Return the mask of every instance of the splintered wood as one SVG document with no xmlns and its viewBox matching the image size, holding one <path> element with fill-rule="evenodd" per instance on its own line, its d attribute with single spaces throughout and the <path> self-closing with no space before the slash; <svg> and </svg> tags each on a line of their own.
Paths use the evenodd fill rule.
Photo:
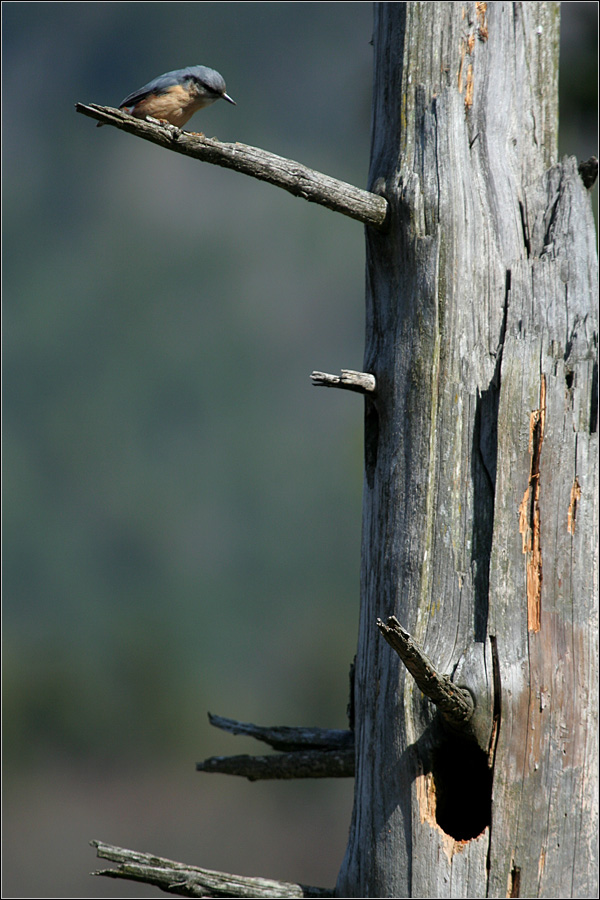
<svg viewBox="0 0 600 900">
<path fill-rule="evenodd" d="M 463 851 L 469 842 L 462 840 L 456 840 L 450 835 L 444 832 L 437 822 L 436 813 L 437 801 L 434 777 L 431 772 L 425 773 L 421 769 L 417 776 L 415 785 L 421 824 L 427 823 L 432 830 L 437 834 L 442 848 L 448 861 L 451 862 L 454 855 L 458 852 Z"/>
<path fill-rule="evenodd" d="M 539 498 L 540 494 L 540 460 L 545 428 L 546 406 L 546 382 L 545 375 L 541 375 L 539 408 L 532 411 L 530 417 L 529 451 L 531 459 L 529 482 L 519 509 L 519 529 L 522 537 L 523 552 L 526 556 L 527 614 L 529 631 L 536 632 L 540 631 L 541 619 L 542 555 L 541 547 Z"/>
<path fill-rule="evenodd" d="M 576 475 L 571 491 L 567 520 L 567 527 L 568 531 L 571 535 L 575 534 L 576 517 L 578 504 L 581 497 L 581 488 L 578 479 Z"/>
</svg>

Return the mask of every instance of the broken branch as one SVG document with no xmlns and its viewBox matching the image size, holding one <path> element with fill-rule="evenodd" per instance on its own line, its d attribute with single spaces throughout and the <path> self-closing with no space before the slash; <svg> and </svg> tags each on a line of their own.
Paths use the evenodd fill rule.
<svg viewBox="0 0 600 900">
<path fill-rule="evenodd" d="M 187 897 L 210 898 L 226 897 L 235 898 L 324 898 L 333 896 L 333 891 L 320 888 L 256 877 L 248 877 L 215 871 L 181 863 L 147 854 L 120 848 L 94 840 L 90 845 L 97 848 L 97 857 L 119 863 L 119 868 L 96 871 L 92 874 L 147 883 L 155 886 L 168 893 Z"/>
<path fill-rule="evenodd" d="M 354 749 L 354 735 L 350 730 L 280 726 L 268 727 L 238 721 L 209 713 L 208 717 L 211 725 L 233 734 L 248 736 L 267 743 L 276 750 L 283 751 L 290 751 L 314 749 L 329 750 Z"/>
<path fill-rule="evenodd" d="M 355 756 L 353 743 L 349 748 L 337 750 L 314 750 L 294 751 L 261 756 L 242 755 L 223 757 L 211 757 L 196 764 L 196 771 L 243 776 L 251 781 L 262 780 L 281 780 L 301 778 L 353 777 Z"/>
<path fill-rule="evenodd" d="M 369 225 L 381 227 L 386 219 L 388 204 L 384 197 L 359 188 L 306 167 L 300 163 L 243 143 L 225 143 L 198 133 L 185 132 L 169 124 L 136 118 L 121 110 L 97 105 L 76 103 L 76 111 L 106 124 L 111 125 L 168 149 L 214 164 L 233 169 L 282 188 L 311 202 L 315 202 Z"/>
</svg>

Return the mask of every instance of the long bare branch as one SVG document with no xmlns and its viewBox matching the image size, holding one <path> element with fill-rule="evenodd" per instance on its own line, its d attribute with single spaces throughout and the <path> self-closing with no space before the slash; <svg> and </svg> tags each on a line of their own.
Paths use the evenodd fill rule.
<svg viewBox="0 0 600 900">
<path fill-rule="evenodd" d="M 214 164 L 233 169 L 282 188 L 295 195 L 316 203 L 372 226 L 381 227 L 386 219 L 388 204 L 384 197 L 359 188 L 311 169 L 298 162 L 243 143 L 225 143 L 198 133 L 185 132 L 171 125 L 136 118 L 121 110 L 97 105 L 76 103 L 76 110 L 105 124 L 114 126 L 165 148 Z"/>
</svg>

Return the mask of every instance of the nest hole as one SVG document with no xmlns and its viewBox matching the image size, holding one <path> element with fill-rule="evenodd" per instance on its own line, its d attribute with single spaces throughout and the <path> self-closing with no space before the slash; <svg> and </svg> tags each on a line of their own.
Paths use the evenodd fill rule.
<svg viewBox="0 0 600 900">
<path fill-rule="evenodd" d="M 478 837 L 491 822 L 492 772 L 488 764 L 488 756 L 475 742 L 448 734 L 432 753 L 431 770 L 434 781 L 436 797 L 436 821 L 440 828 L 447 834 L 456 840 L 466 841 Z"/>
</svg>

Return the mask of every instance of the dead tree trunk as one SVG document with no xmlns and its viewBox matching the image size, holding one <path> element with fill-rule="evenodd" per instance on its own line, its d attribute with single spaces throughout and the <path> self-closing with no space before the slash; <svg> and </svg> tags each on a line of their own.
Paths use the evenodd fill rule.
<svg viewBox="0 0 600 900">
<path fill-rule="evenodd" d="M 313 373 L 313 383 L 365 394 L 365 475 L 360 628 L 352 711 L 357 733 L 313 728 L 263 727 L 213 716 L 213 724 L 228 731 L 252 735 L 280 752 L 270 756 L 213 758 L 198 765 L 202 771 L 235 773 L 253 779 L 352 775 L 355 746 L 355 801 L 348 846 L 335 894 L 342 897 L 595 897 L 597 888 L 597 623 L 594 603 L 597 585 L 597 263 L 590 201 L 573 159 L 556 162 L 559 3 L 406 3 L 375 4 L 375 74 L 370 191 L 363 191 L 257 148 L 221 142 L 106 107 L 77 104 L 78 111 L 180 153 L 245 172 L 367 224 L 367 326 L 365 372 Z M 233 876 L 94 841 L 98 854 L 120 866 L 98 874 L 147 882 L 182 896 L 326 897 L 334 893 L 322 888 Z"/>
<path fill-rule="evenodd" d="M 388 199 L 388 230 L 367 229 L 367 338 L 364 370 L 375 375 L 377 394 L 367 397 L 361 612 L 356 674 L 356 789 L 349 843 L 335 893 L 347 897 L 596 897 L 596 634 L 594 608 L 597 566 L 596 296 L 597 270 L 591 205 L 573 159 L 557 163 L 559 3 L 376 3 L 374 32 L 375 70 L 370 190 Z M 379 616 L 380 629 L 401 655 L 411 643 L 403 625 L 442 673 L 471 694 L 475 708 L 466 726 L 451 724 L 425 696 L 427 676 L 418 686 L 375 626 Z"/>
</svg>

